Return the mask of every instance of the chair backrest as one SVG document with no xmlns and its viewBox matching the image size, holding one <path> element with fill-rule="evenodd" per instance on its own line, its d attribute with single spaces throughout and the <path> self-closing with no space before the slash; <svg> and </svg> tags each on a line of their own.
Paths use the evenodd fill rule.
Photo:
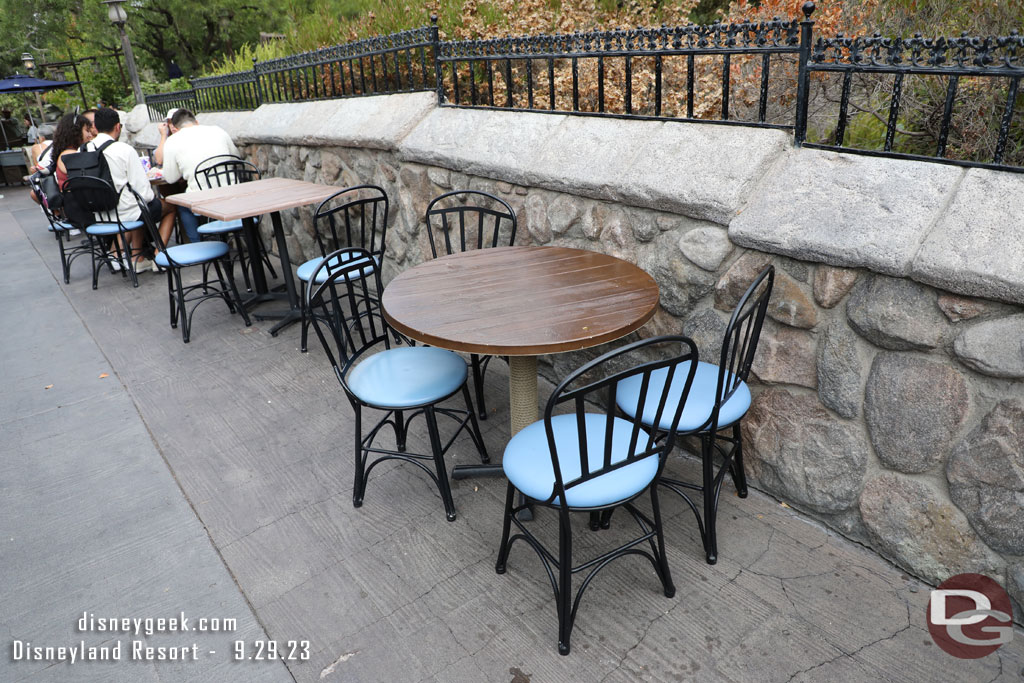
<svg viewBox="0 0 1024 683">
<path fill-rule="evenodd" d="M 734 393 L 740 384 L 747 381 L 755 354 L 774 283 L 774 266 L 767 265 L 748 288 L 734 309 L 725 333 L 721 350 L 715 406 L 709 419 L 709 427 L 716 430 L 719 409 Z"/>
<path fill-rule="evenodd" d="M 373 255 L 367 249 L 343 248 L 327 254 L 310 279 L 306 302 L 309 318 L 339 381 L 349 394 L 345 378 L 348 371 L 365 352 L 383 342 L 386 348 L 391 348 L 391 331 L 383 317 L 378 293 L 383 291 L 380 275 L 381 268 L 375 263 Z M 322 283 L 314 284 L 323 277 L 322 273 L 327 273 Z"/>
<path fill-rule="evenodd" d="M 55 214 L 48 204 L 46 197 L 46 193 L 41 182 L 43 177 L 38 173 L 34 173 L 28 177 L 29 186 L 35 194 L 40 208 L 50 225 L 51 231 L 57 232 L 59 237 L 59 229 L 57 225 L 60 220 Z"/>
<path fill-rule="evenodd" d="M 384 255 L 389 206 L 387 195 L 383 189 L 374 185 L 361 185 L 343 189 L 329 197 L 319 204 L 313 215 L 313 233 L 322 256 L 343 247 L 366 249 L 381 264 Z"/>
<path fill-rule="evenodd" d="M 500 246 L 514 246 L 517 222 L 515 213 L 508 203 L 499 198 L 484 192 L 472 190 L 457 190 L 438 196 L 431 201 L 426 210 L 426 222 L 432 257 L 475 249 Z"/>
<path fill-rule="evenodd" d="M 202 161 L 196 166 L 195 175 L 197 183 L 202 189 L 208 189 L 236 184 L 260 179 L 261 175 L 259 169 L 251 163 L 230 155 L 218 155 Z"/>
<path fill-rule="evenodd" d="M 638 341 L 606 353 L 571 373 L 551 394 L 544 411 L 544 423 L 555 476 L 555 485 L 547 504 L 559 496 L 560 504 L 565 505 L 565 491 L 605 474 L 650 457 L 658 457 L 659 474 L 673 445 L 675 432 L 697 368 L 698 352 L 694 341 L 684 336 L 663 336 Z M 642 418 L 651 388 L 651 375 L 656 372 L 665 375 L 665 382 L 654 382 L 658 402 L 654 424 L 660 424 L 667 411 L 672 411 L 672 428 L 660 442 L 655 440 L 656 431 L 643 429 Z M 578 449 L 562 454 L 565 458 L 579 458 L 578 465 L 571 474 L 561 468 L 553 423 L 556 418 L 561 421 L 572 420 Z M 641 385 L 632 419 L 618 416 L 616 399 L 619 382 L 641 375 Z M 676 403 L 669 403 L 670 388 L 677 374 L 686 376 L 680 400 Z M 558 415 L 555 411 L 567 403 L 571 408 L 571 413 Z M 612 456 L 624 454 L 621 459 L 613 461 Z M 628 369 L 618 369 L 627 363 Z"/>
<path fill-rule="evenodd" d="M 98 177 L 86 176 L 69 177 L 62 190 L 65 197 L 64 205 L 69 210 L 68 217 L 76 225 L 84 221 L 84 217 L 80 220 L 71 215 L 70 207 L 77 207 L 77 210 L 91 213 L 97 222 L 120 223 L 117 207 L 121 195 L 112 184 Z M 127 184 L 122 190 L 128 188 Z M 67 196 L 71 198 L 69 203 Z"/>
</svg>

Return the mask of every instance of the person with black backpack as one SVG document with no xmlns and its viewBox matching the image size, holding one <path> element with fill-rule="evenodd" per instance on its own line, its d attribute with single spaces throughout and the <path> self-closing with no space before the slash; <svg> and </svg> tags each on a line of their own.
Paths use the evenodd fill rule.
<svg viewBox="0 0 1024 683">
<path fill-rule="evenodd" d="M 161 234 L 169 234 L 174 222 L 174 207 L 156 196 L 136 150 L 127 144 L 118 140 L 122 128 L 118 112 L 109 108 L 101 108 L 95 113 L 94 123 L 97 133 L 95 138 L 83 145 L 83 152 L 100 152 L 101 161 L 96 169 L 88 172 L 109 181 L 120 195 L 117 210 L 122 221 L 138 220 L 141 216 L 138 205 L 131 192 L 121 192 L 127 184 L 145 200 L 154 223 L 160 224 Z M 144 230 L 135 230 L 127 234 L 130 240 L 133 253 L 142 253 Z M 136 262 L 136 272 L 156 267 L 147 259 L 140 257 Z M 65 156 L 65 166 L 70 162 Z M 69 166 L 69 178 L 73 174 Z"/>
</svg>

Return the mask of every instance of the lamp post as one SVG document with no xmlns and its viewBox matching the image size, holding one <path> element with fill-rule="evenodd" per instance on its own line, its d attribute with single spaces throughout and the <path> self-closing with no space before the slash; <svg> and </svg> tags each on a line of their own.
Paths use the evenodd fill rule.
<svg viewBox="0 0 1024 683">
<path fill-rule="evenodd" d="M 136 104 L 142 104 L 145 100 L 142 92 L 138 74 L 130 42 L 125 30 L 125 23 L 127 19 L 127 15 L 123 5 L 126 0 L 104 0 L 100 3 L 108 6 L 108 18 L 119 30 L 122 47 L 134 94 Z"/>
<path fill-rule="evenodd" d="M 32 76 L 36 65 L 35 60 L 32 54 L 26 52 L 21 55 L 22 62 L 29 76 Z M 35 95 L 37 105 L 40 111 L 40 126 L 45 122 L 45 115 L 41 98 L 40 93 L 36 90 Z M 30 119 L 31 121 L 31 116 L 29 113 Z"/>
</svg>

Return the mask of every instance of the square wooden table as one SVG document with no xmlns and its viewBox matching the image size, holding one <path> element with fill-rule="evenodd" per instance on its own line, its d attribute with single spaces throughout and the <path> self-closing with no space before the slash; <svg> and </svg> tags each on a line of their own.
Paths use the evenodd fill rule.
<svg viewBox="0 0 1024 683">
<path fill-rule="evenodd" d="M 176 194 L 165 198 L 167 202 L 188 208 L 196 214 L 224 221 L 242 219 L 255 294 L 243 302 L 247 309 L 264 302 L 285 299 L 290 307 L 283 311 L 257 314 L 256 319 L 278 318 L 282 320 L 270 330 L 272 337 L 286 326 L 301 319 L 301 313 L 280 214 L 283 210 L 321 202 L 336 193 L 340 188 L 284 178 L 267 178 L 190 193 Z M 268 212 L 270 216 L 281 262 L 285 287 L 285 293 L 269 291 L 260 253 L 255 218 Z"/>
</svg>

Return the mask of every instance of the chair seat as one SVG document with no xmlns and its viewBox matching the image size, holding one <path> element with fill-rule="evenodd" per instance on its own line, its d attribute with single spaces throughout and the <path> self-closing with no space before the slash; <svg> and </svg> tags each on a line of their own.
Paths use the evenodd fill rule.
<svg viewBox="0 0 1024 683">
<path fill-rule="evenodd" d="M 544 501 L 552 494 L 555 480 L 544 420 L 540 420 L 524 428 L 511 439 L 505 449 L 502 464 L 506 477 L 520 491 L 531 498 Z M 656 454 L 604 474 L 569 489 L 566 494 L 567 505 L 572 508 L 586 508 L 607 506 L 629 498 L 644 490 L 656 476 L 659 462 Z M 568 482 L 580 476 L 579 441 L 576 414 L 552 416 L 551 422 L 563 481 Z M 602 414 L 586 414 L 585 419 L 590 469 L 599 469 L 603 462 L 607 416 Z M 613 425 L 611 463 L 620 462 L 626 457 L 634 425 L 629 421 L 615 417 Z M 640 430 L 634 452 L 641 452 L 646 449 L 649 436 L 644 430 Z"/>
<path fill-rule="evenodd" d="M 91 235 L 104 236 L 118 234 L 120 230 L 118 223 L 102 222 L 98 222 L 91 225 L 86 228 L 86 233 Z M 125 221 L 122 223 L 124 231 L 130 231 L 141 228 L 145 225 L 139 220 L 134 221 Z"/>
<path fill-rule="evenodd" d="M 692 386 L 677 429 L 679 433 L 697 430 L 706 424 L 711 415 L 715 402 L 719 371 L 719 367 L 710 363 L 698 362 Z M 751 395 L 747 384 L 741 381 L 733 394 L 720 408 L 718 423 L 719 428 L 730 425 L 740 419 L 750 407 Z M 689 369 L 688 361 L 677 366 L 658 428 L 665 430 L 669 429 L 683 389 Z M 616 394 L 616 403 L 621 410 L 632 418 L 638 404 L 642 378 L 638 375 L 619 382 Z M 654 371 L 651 375 L 642 421 L 646 425 L 653 425 L 667 373 L 667 368 Z"/>
<path fill-rule="evenodd" d="M 242 230 L 243 224 L 241 219 L 229 221 L 217 221 L 219 220 L 210 221 L 198 227 L 198 233 L 202 235 L 205 234 L 220 234 Z"/>
<path fill-rule="evenodd" d="M 58 220 L 49 225 L 48 230 L 52 232 L 61 231 L 71 231 L 75 227 L 69 223 L 62 221 Z"/>
<path fill-rule="evenodd" d="M 363 403 L 380 408 L 400 409 L 433 403 L 455 393 L 464 383 L 467 376 L 467 365 L 461 357 L 449 351 L 431 347 L 391 348 L 368 357 L 349 371 L 345 380 L 350 391 Z"/>
<path fill-rule="evenodd" d="M 308 282 L 313 274 L 323 261 L 323 257 L 318 257 L 309 260 L 300 265 L 296 272 L 298 278 L 304 282 Z M 364 256 L 362 260 L 369 262 L 369 267 L 361 270 L 353 274 L 353 279 L 372 274 L 379 263 L 379 258 L 375 256 L 371 263 Z M 352 259 L 352 252 L 342 252 L 336 262 L 331 264 L 331 266 L 349 263 Z M 325 269 L 318 274 L 317 284 L 325 282 L 330 273 L 329 269 Z"/>
<path fill-rule="evenodd" d="M 222 257 L 228 253 L 229 247 L 225 242 L 215 241 L 207 241 L 173 246 L 157 254 L 154 260 L 158 266 L 169 267 L 170 263 L 167 254 L 178 265 L 192 265 L 204 263 Z"/>
</svg>

